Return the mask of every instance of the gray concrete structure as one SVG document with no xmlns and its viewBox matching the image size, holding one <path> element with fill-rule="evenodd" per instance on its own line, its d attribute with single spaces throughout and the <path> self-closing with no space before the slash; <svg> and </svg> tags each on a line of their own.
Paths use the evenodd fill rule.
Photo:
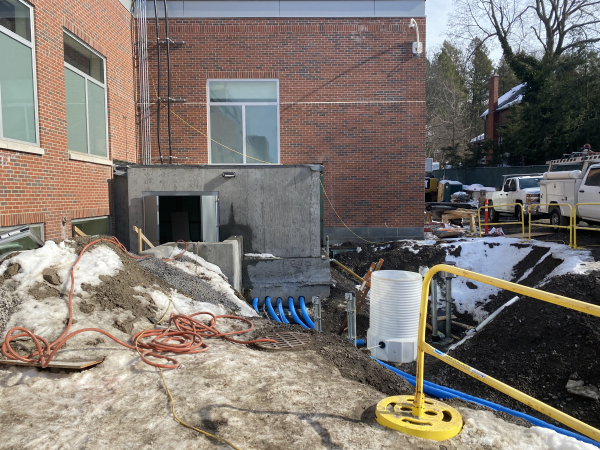
<svg viewBox="0 0 600 450">
<path fill-rule="evenodd" d="M 176 166 L 129 166 L 124 176 L 115 176 L 115 230 L 117 237 L 133 251 L 137 251 L 137 237 L 133 230 L 133 225 L 144 229 L 144 197 L 152 196 L 199 195 L 205 193 L 218 194 L 220 243 L 201 243 L 198 253 L 209 262 L 219 265 L 234 287 L 241 282 L 241 288 L 252 289 L 251 296 L 295 296 L 304 295 L 307 299 L 313 295 L 328 296 L 330 280 L 329 262 L 321 257 L 320 226 L 320 177 L 322 165 L 280 165 L 262 166 L 240 165 Z M 271 254 L 280 259 L 273 260 L 240 260 L 235 254 Z M 227 249 L 236 245 L 240 247 L 239 253 Z"/>
</svg>

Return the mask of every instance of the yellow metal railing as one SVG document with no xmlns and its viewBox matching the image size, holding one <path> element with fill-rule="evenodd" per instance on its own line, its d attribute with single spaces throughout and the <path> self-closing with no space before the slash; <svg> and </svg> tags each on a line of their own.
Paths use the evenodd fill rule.
<svg viewBox="0 0 600 450">
<path fill-rule="evenodd" d="M 417 379 L 412 411 L 413 416 L 420 418 L 424 417 L 425 411 L 425 398 L 423 390 L 424 368 L 424 354 L 426 353 L 440 360 L 482 382 L 552 418 L 590 438 L 600 442 L 600 431 L 572 417 L 489 376 L 439 351 L 425 342 L 429 289 L 432 278 L 436 273 L 443 271 L 510 291 L 595 316 L 600 317 L 600 306 L 598 306 L 502 280 L 444 264 L 435 266 L 428 271 L 424 279 L 421 300 L 418 343 L 417 364 Z"/>
<path fill-rule="evenodd" d="M 569 226 L 561 225 L 544 224 L 537 222 L 534 223 L 535 226 L 543 227 L 558 228 L 565 228 L 569 229 L 569 246 L 574 247 L 573 242 L 573 227 L 575 226 L 575 222 L 572 205 L 565 203 L 555 203 L 537 204 L 538 203 L 529 205 L 528 210 L 530 218 L 528 228 L 528 240 L 531 240 L 531 228 L 532 224 L 531 215 L 531 208 L 534 206 L 568 206 L 570 210 L 569 219 Z"/>
<path fill-rule="evenodd" d="M 587 206 L 590 205 L 600 206 L 600 203 L 593 202 L 591 203 L 577 203 L 573 211 L 573 221 L 572 219 L 573 227 L 573 248 L 577 249 L 578 248 L 585 248 L 583 247 L 577 247 L 577 243 L 576 234 L 578 229 L 585 230 L 600 231 L 600 228 L 584 227 L 578 227 L 576 217 L 577 208 L 581 205 Z"/>
<path fill-rule="evenodd" d="M 484 226 L 497 225 L 503 225 L 522 224 L 522 233 L 523 241 L 525 238 L 525 218 L 523 205 L 520 203 L 514 203 L 512 204 L 491 205 L 481 206 L 478 209 L 478 219 L 479 233 L 481 238 L 482 236 L 481 219 L 480 215 L 481 209 L 485 209 L 501 207 L 512 206 L 516 206 L 518 205 L 521 209 L 521 221 L 515 222 L 491 223 L 484 223 Z"/>
</svg>

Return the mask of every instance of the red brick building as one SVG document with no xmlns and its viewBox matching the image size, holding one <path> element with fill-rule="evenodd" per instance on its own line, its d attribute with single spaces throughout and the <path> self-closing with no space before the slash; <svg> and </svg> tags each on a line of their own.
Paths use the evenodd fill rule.
<svg viewBox="0 0 600 450">
<path fill-rule="evenodd" d="M 84 2 L 69 0 L 0 0 L 0 234 L 22 225 L 35 225 L 34 230 L 43 239 L 71 237 L 71 223 L 78 223 L 81 228 L 110 229 L 113 159 L 135 162 L 137 158 L 136 133 L 136 90 L 131 29 L 133 21 L 131 14 L 118 0 L 91 0 Z M 88 223 L 88 219 L 100 219 Z"/>
<path fill-rule="evenodd" d="M 412 54 L 417 31 L 409 25 L 414 17 L 423 47 L 425 39 L 425 0 L 317 1 L 169 1 L 169 35 L 173 41 L 186 41 L 183 45 L 170 44 L 171 97 L 186 101 L 171 104 L 172 160 L 174 164 L 270 163 L 281 164 L 324 164 L 324 186 L 338 214 L 358 234 L 372 240 L 422 236 L 423 181 L 425 137 L 425 57 Z M 139 113 L 135 18 L 118 0 L 91 0 L 84 3 L 67 0 L 0 0 L 0 38 L 20 48 L 7 55 L 0 44 L 0 99 L 4 126 L 0 130 L 0 233 L 21 225 L 43 224 L 43 239 L 70 237 L 73 224 L 91 233 L 111 230 L 114 213 L 112 202 L 113 161 L 137 163 L 143 162 Z M 148 41 L 151 163 L 160 164 L 156 133 L 158 59 L 154 20 L 148 19 Z M 337 241 L 352 237 L 324 199 L 324 232 Z M 169 156 L 166 105 L 161 103 L 161 148 L 163 156 Z M 161 46 L 161 98 L 167 98 L 166 44 Z M 10 99 L 11 82 L 19 84 L 23 98 Z M 6 69 L 14 63 L 25 75 L 16 76 Z M 165 39 L 164 21 L 159 7 L 160 38 Z M 153 14 L 153 1 L 146 2 L 148 16 Z"/>
</svg>

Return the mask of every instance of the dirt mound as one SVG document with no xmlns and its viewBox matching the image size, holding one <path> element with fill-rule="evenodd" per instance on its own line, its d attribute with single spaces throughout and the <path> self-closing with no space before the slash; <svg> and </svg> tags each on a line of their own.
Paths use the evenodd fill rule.
<svg viewBox="0 0 600 450">
<path fill-rule="evenodd" d="M 301 330 L 298 325 L 276 324 L 265 319 L 254 319 L 255 331 L 252 332 L 252 338 L 258 338 L 274 332 L 289 331 L 304 332 L 312 335 L 313 341 L 307 349 L 315 350 L 329 364 L 337 368 L 343 377 L 355 381 L 371 386 L 387 396 L 398 395 L 405 395 L 414 393 L 414 388 L 405 380 L 379 364 L 370 357 L 370 353 L 352 346 L 346 338 L 325 332 L 320 333 L 313 330 Z"/>
<path fill-rule="evenodd" d="M 396 242 L 386 245 L 368 245 L 355 243 L 351 245 L 361 249 L 361 252 L 344 252 L 336 255 L 336 259 L 362 277 L 369 268 L 371 263 L 381 259 L 385 259 L 381 270 L 402 270 L 418 272 L 420 267 L 424 266 L 429 267 L 444 262 L 447 254 L 446 249 L 440 247 L 436 245 L 420 245 L 416 244 L 407 246 L 402 242 Z M 451 245 L 450 249 L 455 248 Z"/>
<path fill-rule="evenodd" d="M 600 387 L 600 318 L 581 313 L 534 299 L 522 298 L 501 313 L 479 333 L 450 354 L 483 372 L 597 428 L 600 427 L 600 402 L 567 393 L 566 384 L 574 373 L 588 385 Z M 511 398 L 504 395 L 436 360 L 429 359 L 425 366 L 428 380 L 523 411 L 549 421 L 547 417 L 537 413 Z M 554 278 L 544 286 L 543 290 L 600 306 L 600 271 L 583 275 L 570 274 Z"/>
</svg>

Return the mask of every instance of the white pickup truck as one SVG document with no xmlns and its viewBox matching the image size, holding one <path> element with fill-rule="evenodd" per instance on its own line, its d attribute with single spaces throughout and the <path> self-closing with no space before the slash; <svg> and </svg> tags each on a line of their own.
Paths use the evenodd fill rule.
<svg viewBox="0 0 600 450">
<path fill-rule="evenodd" d="M 600 154 L 581 157 L 550 161 L 549 171 L 543 175 L 543 179 L 540 183 L 540 206 L 536 209 L 541 213 L 549 215 L 551 224 L 569 226 L 570 208 L 559 203 L 568 204 L 574 209 L 577 203 L 600 203 Z M 581 220 L 594 224 L 600 223 L 600 205 L 585 205 L 577 207 L 576 216 L 577 223 Z M 562 166 L 576 170 L 555 171 Z"/>
<path fill-rule="evenodd" d="M 523 205 L 523 209 L 526 215 L 528 214 L 528 208 L 530 204 L 539 203 L 540 195 L 540 189 L 538 184 L 542 179 L 542 174 L 530 174 L 526 175 L 505 175 L 502 190 L 493 192 L 487 192 L 488 205 L 493 205 L 493 208 L 489 208 L 490 214 L 490 223 L 498 222 L 500 214 L 508 214 L 516 216 L 519 222 L 521 219 L 521 208 L 513 204 L 519 203 Z M 539 213 L 536 211 L 532 211 L 532 216 Z"/>
</svg>

